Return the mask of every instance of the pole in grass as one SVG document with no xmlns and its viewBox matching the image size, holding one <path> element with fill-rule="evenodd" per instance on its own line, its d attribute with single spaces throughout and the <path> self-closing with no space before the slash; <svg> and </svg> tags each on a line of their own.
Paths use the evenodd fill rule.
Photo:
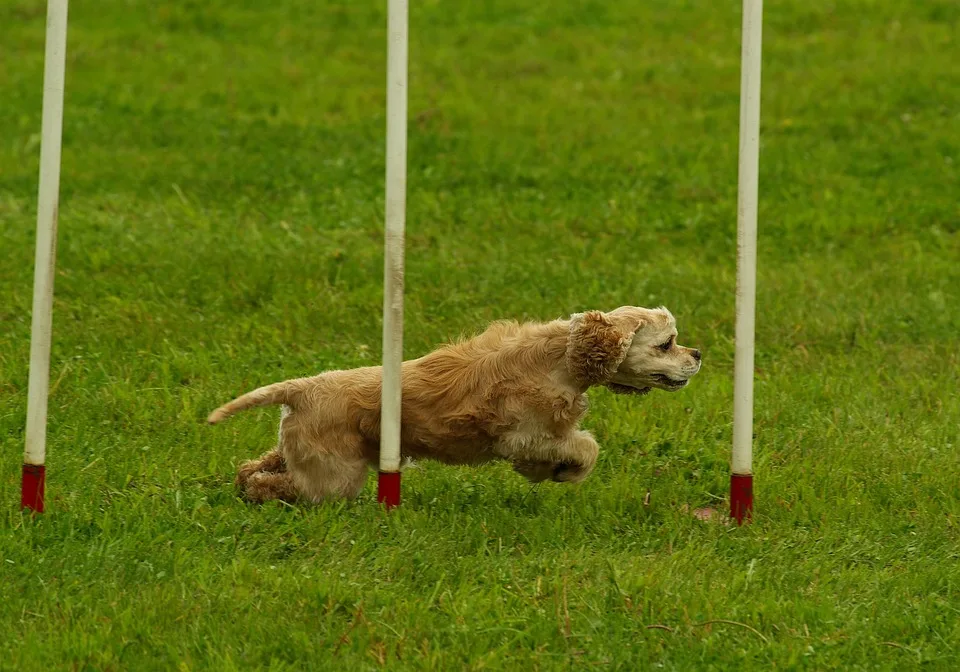
<svg viewBox="0 0 960 672">
<path fill-rule="evenodd" d="M 21 507 L 44 512 L 46 430 L 52 323 L 52 310 L 59 192 L 68 0 L 48 0 L 42 106 L 41 154 L 40 160 L 36 247 L 25 449 L 22 476 Z"/>
<path fill-rule="evenodd" d="M 384 277 L 382 397 L 381 434 L 378 484 L 378 501 L 390 509 L 400 504 L 400 491 L 401 373 L 403 350 L 404 246 L 406 191 L 407 104 L 408 0 L 388 0 L 387 113 Z"/>
<path fill-rule="evenodd" d="M 731 516 L 740 524 L 750 519 L 753 507 L 752 472 L 753 394 L 755 324 L 757 215 L 758 197 L 762 18 L 762 0 L 743 0 L 738 187 L 737 284 L 736 303 L 734 399 L 734 420 L 731 468 Z"/>
</svg>

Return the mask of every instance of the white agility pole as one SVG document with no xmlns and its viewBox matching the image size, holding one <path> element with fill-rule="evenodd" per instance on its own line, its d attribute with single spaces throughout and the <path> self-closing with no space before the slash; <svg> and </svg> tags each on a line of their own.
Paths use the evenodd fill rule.
<svg viewBox="0 0 960 672">
<path fill-rule="evenodd" d="M 39 174 L 37 228 L 26 431 L 21 497 L 21 507 L 44 512 L 46 433 L 52 324 L 52 311 L 57 231 L 64 90 L 68 0 L 48 0 L 46 28 L 42 114 L 41 152 Z"/>
<path fill-rule="evenodd" d="M 757 218 L 758 200 L 761 68 L 762 21 L 762 0 L 743 0 L 739 149 L 736 319 L 735 336 L 734 418 L 731 470 L 731 515 L 739 523 L 750 519 L 753 506 L 752 467 L 753 401 L 755 325 Z"/>
<path fill-rule="evenodd" d="M 401 373 L 403 354 L 404 246 L 406 190 L 408 33 L 408 0 L 389 0 L 388 17 L 386 171 L 384 275 L 382 405 L 378 490 L 378 501 L 389 509 L 400 504 Z"/>
</svg>

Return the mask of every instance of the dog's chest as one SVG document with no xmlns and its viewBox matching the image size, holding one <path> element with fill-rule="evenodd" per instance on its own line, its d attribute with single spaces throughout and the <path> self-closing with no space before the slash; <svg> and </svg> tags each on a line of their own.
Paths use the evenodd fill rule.
<svg viewBox="0 0 960 672">
<path fill-rule="evenodd" d="M 504 434 L 508 440 L 524 444 L 559 438 L 575 430 L 580 420 L 586 412 L 588 406 L 586 397 L 581 394 L 561 394 L 543 399 L 547 403 L 535 404 L 516 416 L 515 421 Z"/>
</svg>

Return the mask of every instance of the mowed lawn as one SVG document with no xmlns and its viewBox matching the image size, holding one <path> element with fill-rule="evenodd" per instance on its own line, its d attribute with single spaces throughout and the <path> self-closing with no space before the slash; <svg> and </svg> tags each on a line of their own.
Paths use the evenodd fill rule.
<svg viewBox="0 0 960 672">
<path fill-rule="evenodd" d="M 586 309 L 665 304 L 678 316 L 682 343 L 703 349 L 704 369 L 683 392 L 635 398 L 595 390 L 585 423 L 603 445 L 598 468 L 583 485 L 531 487 L 504 464 L 469 470 L 424 463 L 404 476 L 404 506 L 387 516 L 376 508 L 374 477 L 357 503 L 314 506 L 246 505 L 231 486 L 237 463 L 273 447 L 278 410 L 252 411 L 213 429 L 202 423 L 208 411 L 245 390 L 280 379 L 378 362 L 380 353 L 386 2 L 74 2 L 71 6 L 48 450 L 48 512 L 35 520 L 17 510 L 28 373 L 45 2 L 2 0 L 0 8 L 0 664 L 3 670 L 602 669 L 956 669 L 960 662 L 960 355 L 960 6 L 951 0 L 768 3 L 765 16 L 755 437 L 756 516 L 745 528 L 698 521 L 692 510 L 725 507 L 731 437 L 740 5 L 736 0 L 644 2 L 412 1 L 406 356 L 413 357 L 497 318 L 550 319 Z"/>
</svg>

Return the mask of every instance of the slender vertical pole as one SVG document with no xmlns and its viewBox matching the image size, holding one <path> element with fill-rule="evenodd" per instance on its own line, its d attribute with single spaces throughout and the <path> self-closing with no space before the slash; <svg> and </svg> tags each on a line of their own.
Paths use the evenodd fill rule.
<svg viewBox="0 0 960 672">
<path fill-rule="evenodd" d="M 738 193 L 738 238 L 735 346 L 734 416 L 731 485 L 731 515 L 740 524 L 751 517 L 753 503 L 752 476 L 753 391 L 756 287 L 756 255 L 759 155 L 762 22 L 762 0 L 743 0 Z"/>
<path fill-rule="evenodd" d="M 22 476 L 21 507 L 43 512 L 44 506 L 47 405 L 48 400 L 53 298 L 59 191 L 68 0 L 48 0 L 42 107 L 41 155 L 40 160 L 36 248 L 25 450 Z"/>
<path fill-rule="evenodd" d="M 380 468 L 378 483 L 378 501 L 389 509 L 400 504 L 401 375 L 403 350 L 404 243 L 406 192 L 408 24 L 408 0 L 389 0 L 388 13 L 387 137 L 386 166 L 384 298 L 383 327 L 383 360 Z"/>
</svg>

